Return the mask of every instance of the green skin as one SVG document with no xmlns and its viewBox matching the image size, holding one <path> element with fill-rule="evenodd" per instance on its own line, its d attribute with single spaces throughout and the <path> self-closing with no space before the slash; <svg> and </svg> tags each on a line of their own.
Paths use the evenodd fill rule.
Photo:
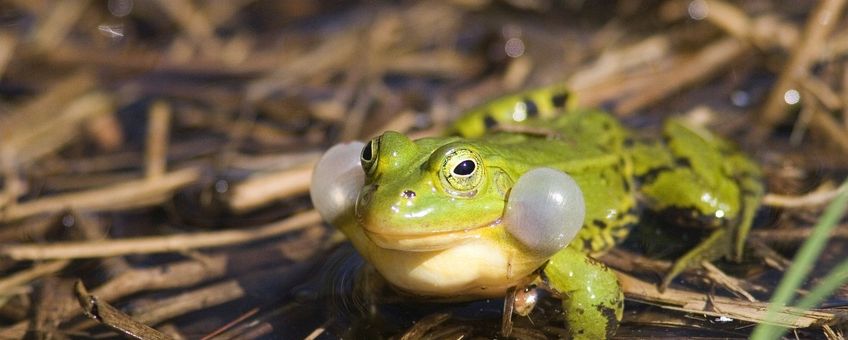
<svg viewBox="0 0 848 340">
<path fill-rule="evenodd" d="M 450 131 L 459 137 L 426 138 L 413 141 L 399 133 L 387 132 L 366 145 L 361 158 L 366 180 L 353 210 L 332 221 L 351 239 L 355 247 L 387 280 L 401 290 L 417 295 L 456 299 L 502 296 L 509 287 L 529 283 L 542 269 L 551 287 L 561 294 L 566 320 L 573 338 L 599 339 L 613 335 L 623 314 L 623 296 L 614 272 L 593 258 L 622 241 L 639 219 L 638 213 L 646 209 L 683 218 L 714 231 L 696 247 L 680 258 L 662 282 L 663 288 L 681 271 L 720 257 L 739 259 L 762 191 L 758 167 L 727 142 L 705 131 L 672 119 L 664 125 L 662 140 L 635 139 L 616 119 L 603 112 L 577 109 L 563 87 L 549 87 L 500 98 L 465 114 Z M 584 195 L 586 215 L 582 229 L 570 244 L 552 256 L 539 256 L 505 232 L 502 219 L 510 188 L 524 172 L 537 167 L 550 167 L 567 173 L 578 183 Z M 473 159 L 477 165 L 473 174 L 464 178 L 451 172 L 462 160 Z"/>
</svg>

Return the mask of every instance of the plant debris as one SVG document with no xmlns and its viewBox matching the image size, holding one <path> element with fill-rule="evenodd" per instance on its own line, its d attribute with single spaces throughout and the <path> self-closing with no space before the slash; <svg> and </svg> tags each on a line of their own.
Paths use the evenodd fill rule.
<svg viewBox="0 0 848 340">
<path fill-rule="evenodd" d="M 440 303 L 410 300 L 367 278 L 367 270 L 339 233 L 321 222 L 307 196 L 312 168 L 321 153 L 336 142 L 367 139 L 389 129 L 418 137 L 438 135 L 467 108 L 512 91 L 564 82 L 572 88 L 581 105 L 606 109 L 639 133 L 652 134 L 664 118 L 678 114 L 735 141 L 763 167 L 768 191 L 750 238 L 744 263 L 718 261 L 684 274 L 662 294 L 655 288 L 676 240 L 650 246 L 636 237 L 600 258 L 619 272 L 628 300 L 619 337 L 748 337 L 753 323 L 763 322 L 766 304 L 800 243 L 808 236 L 824 206 L 842 191 L 834 186 L 848 176 L 848 26 L 844 0 L 809 2 L 682 0 L 597 2 L 533 0 L 449 0 L 436 2 L 192 1 L 46 1 L 0 3 L 0 338 L 44 337 L 229 338 L 393 338 L 500 337 L 502 302 Z M 781 309 L 777 323 L 792 328 L 798 338 L 842 338 L 848 294 L 844 287 L 815 310 Z M 513 315 L 512 337 L 549 338 L 567 335 L 556 299 L 547 296 L 528 317 Z M 799 294 L 805 294 L 848 254 L 848 221 L 833 230 L 828 246 Z"/>
</svg>

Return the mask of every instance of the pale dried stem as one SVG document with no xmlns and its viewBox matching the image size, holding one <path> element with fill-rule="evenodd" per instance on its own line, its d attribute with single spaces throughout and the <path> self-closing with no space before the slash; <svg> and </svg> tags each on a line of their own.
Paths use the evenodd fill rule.
<svg viewBox="0 0 848 340">
<path fill-rule="evenodd" d="M 619 74 L 600 75 L 608 78 L 601 80 L 597 78 L 582 81 L 595 84 L 575 91 L 583 106 L 591 107 L 599 105 L 607 101 L 616 101 L 615 113 L 627 115 L 658 101 L 674 93 L 684 87 L 704 80 L 715 75 L 717 70 L 727 66 L 749 50 L 744 43 L 732 38 L 725 38 L 710 44 L 699 51 L 695 55 L 688 57 L 675 56 L 641 69 L 625 77 Z"/>
<path fill-rule="evenodd" d="M 622 272 L 617 273 L 626 297 L 629 299 L 661 307 L 666 309 L 719 317 L 728 317 L 733 319 L 757 323 L 765 323 L 767 303 L 746 301 L 717 296 L 711 297 L 705 294 L 686 291 L 670 288 L 663 293 L 658 292 L 656 284 L 643 281 Z M 835 320 L 836 316 L 831 313 L 815 311 L 810 311 L 789 307 L 785 307 L 778 310 L 775 318 L 768 321 L 777 325 L 792 328 L 804 328 L 823 324 Z"/>
<path fill-rule="evenodd" d="M 706 19 L 729 34 L 742 41 L 748 42 L 761 50 L 766 51 L 773 47 L 778 47 L 789 50 L 797 44 L 800 34 L 795 26 L 769 14 L 754 18 L 749 17 L 742 9 L 731 3 L 717 0 L 706 1 L 709 13 Z"/>
<path fill-rule="evenodd" d="M 87 71 L 80 71 L 58 81 L 44 93 L 22 105 L 12 112 L 0 118 L 0 142 L 7 143 L 15 138 L 17 134 L 22 133 L 44 122 L 48 122 L 55 117 L 55 113 L 71 101 L 90 91 L 95 85 L 95 79 L 92 73 Z"/>
<path fill-rule="evenodd" d="M 168 173 L 157 179 L 151 180 L 143 179 L 132 181 L 128 181 L 102 188 L 72 193 L 55 195 L 21 203 L 11 206 L 0 212 L 0 222 L 10 221 L 45 213 L 53 213 L 63 210 L 69 209 L 85 211 L 113 211 L 156 204 L 169 197 L 175 190 L 195 182 L 200 178 L 201 172 L 198 168 L 187 168 Z"/>
<path fill-rule="evenodd" d="M 714 265 L 708 261 L 702 261 L 701 265 L 707 270 L 707 276 L 718 284 L 743 297 L 751 302 L 757 302 L 756 298 L 743 288 L 738 279 L 729 276 Z"/>
<path fill-rule="evenodd" d="M 181 26 L 191 40 L 199 43 L 203 51 L 205 56 L 217 56 L 221 48 L 221 43 L 217 38 L 214 31 L 215 27 L 211 24 L 205 13 L 197 9 L 192 2 L 184 0 L 161 0 L 157 2 L 174 21 Z"/>
<path fill-rule="evenodd" d="M 31 281 L 57 272 L 65 268 L 70 261 L 66 260 L 57 260 L 36 264 L 31 268 L 0 278 L 0 299 L 1 299 L 10 292 L 14 292 L 14 289 L 27 284 Z"/>
<path fill-rule="evenodd" d="M 784 101 L 784 93 L 795 85 L 797 81 L 807 75 L 812 62 L 817 58 L 824 44 L 825 38 L 838 22 L 846 0 L 825 0 L 820 2 L 809 18 L 802 38 L 794 50 L 790 59 L 780 75 L 777 82 L 770 92 L 765 104 L 759 114 L 758 120 L 759 128 L 752 133 L 752 140 L 764 140 L 759 138 L 771 130 L 772 126 L 783 120 L 787 114 L 786 105 Z"/>
<path fill-rule="evenodd" d="M 120 332 L 129 337 L 137 339 L 156 340 L 171 340 L 172 338 L 161 332 L 133 319 L 119 310 L 102 300 L 96 295 L 88 293 L 81 281 L 77 281 L 75 287 L 75 292 L 80 306 L 86 316 Z"/>
<path fill-rule="evenodd" d="M 256 171 L 278 171 L 290 169 L 308 164 L 315 164 L 323 153 L 323 151 L 301 151 L 290 153 L 283 153 L 263 155 L 258 155 L 236 154 L 231 158 L 232 163 L 231 166 L 235 168 Z"/>
<path fill-rule="evenodd" d="M 517 91 L 524 88 L 530 74 L 534 67 L 534 63 L 530 56 L 525 55 L 517 58 L 512 59 L 502 77 L 501 83 L 504 89 L 511 92 Z"/>
<path fill-rule="evenodd" d="M 395 115 L 389 122 L 388 122 L 376 130 L 376 134 L 381 134 L 385 131 L 394 131 L 404 133 L 408 132 L 411 128 L 415 126 L 416 120 L 416 112 L 409 110 L 405 110 Z M 372 137 L 376 137 L 376 135 L 372 133 Z"/>
<path fill-rule="evenodd" d="M 578 91 L 598 85 L 630 70 L 643 67 L 650 67 L 651 64 L 668 56 L 671 44 L 667 35 L 654 35 L 628 46 L 618 49 L 613 49 L 605 51 L 590 65 L 577 71 L 566 82 L 573 90 Z"/>
<path fill-rule="evenodd" d="M 848 189 L 844 187 L 836 189 L 830 189 L 824 186 L 822 186 L 812 192 L 799 196 L 792 196 L 769 193 L 764 196 L 762 202 L 764 205 L 784 208 L 804 208 L 821 206 L 833 200 L 839 193 Z"/>
<path fill-rule="evenodd" d="M 38 298 L 34 302 L 33 314 L 31 318 L 32 329 L 36 330 L 46 338 L 50 339 L 58 337 L 60 324 L 63 319 L 63 315 L 75 307 L 61 302 L 72 300 L 72 291 L 70 286 L 68 280 L 53 276 L 49 276 L 42 280 L 34 296 Z"/>
<path fill-rule="evenodd" d="M 808 129 L 811 120 L 819 109 L 819 108 L 816 102 L 812 100 L 802 101 L 800 111 L 797 119 L 796 120 L 789 138 L 790 145 L 797 146 L 801 143 Z M 803 97 L 812 98 L 812 94 L 808 91 L 804 90 L 801 92 Z"/>
<path fill-rule="evenodd" d="M 842 93 L 841 91 L 842 98 L 848 99 L 848 63 L 844 63 L 842 71 Z M 845 129 L 848 130 L 848 105 L 843 105 L 842 110 L 842 124 Z"/>
<path fill-rule="evenodd" d="M 48 53 L 61 43 L 68 34 L 75 23 L 79 20 L 89 3 L 89 0 L 82 0 L 78 1 L 61 1 L 50 6 L 49 13 L 42 23 L 37 29 L 34 38 L 35 43 L 41 51 Z"/>
<path fill-rule="evenodd" d="M 813 115 L 811 119 L 811 126 L 824 134 L 836 143 L 835 144 L 841 148 L 843 152 L 843 156 L 848 154 L 848 129 L 845 128 L 834 119 L 828 112 L 824 112 L 818 109 Z"/>
<path fill-rule="evenodd" d="M 184 251 L 195 249 L 225 246 L 254 241 L 277 236 L 314 225 L 321 221 L 319 214 L 313 210 L 295 215 L 284 220 L 253 229 L 247 230 L 234 229 L 216 232 L 188 233 L 166 236 L 143 237 L 128 239 L 117 239 L 76 242 L 56 242 L 48 244 L 25 244 L 0 246 L 0 255 L 19 260 L 92 258 L 118 256 L 133 254 L 143 254 Z"/>
<path fill-rule="evenodd" d="M 806 240 L 812 233 L 814 229 L 806 227 L 804 228 L 787 228 L 763 230 L 752 230 L 751 235 L 752 238 L 766 242 L 800 242 Z M 848 238 L 848 225 L 844 224 L 841 224 L 830 233 L 829 238 Z"/>
<path fill-rule="evenodd" d="M 826 83 L 819 79 L 808 75 L 808 76 L 799 79 L 799 83 L 803 89 L 805 89 L 808 94 L 814 96 L 828 111 L 835 111 L 843 108 L 843 101 Z"/>
<path fill-rule="evenodd" d="M 750 35 L 753 31 L 752 27 L 753 23 L 746 13 L 736 6 L 724 1 L 710 0 L 705 2 L 709 13 L 705 19 L 711 22 L 715 25 L 738 39 L 745 41 L 750 40 Z"/>
<path fill-rule="evenodd" d="M 192 259 L 162 265 L 154 267 L 128 270 L 120 273 L 94 290 L 92 294 L 104 301 L 116 301 L 124 297 L 145 291 L 153 291 L 193 286 L 203 282 L 222 277 L 227 274 L 232 257 L 225 255 L 214 254 L 208 256 L 204 256 L 202 260 Z M 53 307 L 62 311 L 58 318 L 67 319 L 79 314 L 81 310 L 73 299 L 61 300 Z M 23 337 L 30 322 L 22 321 L 6 328 L 0 328 L 0 338 L 11 338 L 15 339 Z M 303 242 L 303 238 L 295 238 L 260 249 L 260 252 L 269 251 L 281 251 L 283 256 L 288 257 L 289 253 L 286 249 L 287 244 L 291 243 L 298 244 Z M 336 242 L 328 242 L 322 247 L 313 246 L 308 250 L 328 249 Z M 251 264 L 237 269 L 241 270 L 251 270 Z M 262 261 L 257 261 L 253 266 L 262 266 Z M 313 235 L 304 235 L 308 239 L 315 240 Z"/>
<path fill-rule="evenodd" d="M 218 305 L 244 297 L 247 293 L 244 288 L 240 285 L 238 280 L 229 280 L 211 285 L 175 296 L 157 301 L 140 308 L 134 308 L 132 313 L 133 319 L 146 324 L 156 324 L 168 319 L 201 309 Z"/>
<path fill-rule="evenodd" d="M 277 70 L 270 74 L 249 84 L 246 91 L 246 99 L 250 102 L 256 102 L 282 89 L 297 85 L 298 81 L 320 74 L 328 73 L 329 70 L 336 70 L 358 59 L 356 54 L 360 47 L 360 31 L 346 31 L 341 33 L 330 36 L 319 46 L 290 60 L 286 60 Z"/>
<path fill-rule="evenodd" d="M 733 61 L 737 59 L 747 51 L 746 46 L 733 38 L 724 38 L 707 46 L 701 50 L 693 57 L 681 60 L 673 67 L 664 72 L 645 79 L 645 87 L 629 97 L 624 98 L 616 107 L 616 111 L 621 114 L 629 114 L 658 101 L 664 98 L 686 86 L 699 82 L 714 76 L 719 69 L 726 67 Z"/>
<path fill-rule="evenodd" d="M 362 128 L 372 103 L 376 100 L 373 94 L 374 92 L 374 84 L 368 87 L 359 91 L 349 112 L 347 118 L 340 134 L 340 139 L 343 141 L 355 140 L 361 135 Z"/>
<path fill-rule="evenodd" d="M 14 54 L 15 48 L 17 44 L 17 38 L 13 35 L 9 33 L 5 32 L 0 32 L 0 78 L 2 78 L 5 72 L 6 68 L 11 60 Z"/>
<path fill-rule="evenodd" d="M 81 125 L 95 117 L 106 115 L 114 112 L 114 104 L 111 96 L 101 92 L 94 91 L 81 96 L 67 104 L 67 106 L 56 112 L 46 121 L 30 121 L 36 125 L 31 125 L 15 132 L 10 137 L 7 145 L 15 151 L 15 160 L 21 164 L 28 164 L 43 157 L 54 153 L 72 141 L 81 133 Z"/>
<path fill-rule="evenodd" d="M 481 65 L 479 60 L 457 53 L 455 50 L 443 49 L 430 52 L 428 51 L 422 51 L 414 53 L 410 53 L 385 61 L 385 71 L 406 74 L 411 76 L 455 78 L 463 78 L 472 76 L 480 71 Z"/>
<path fill-rule="evenodd" d="M 171 108 L 165 101 L 157 101 L 150 107 L 148 126 L 145 157 L 145 175 L 146 179 L 152 180 L 160 178 L 165 174 L 167 166 L 167 150 L 168 146 L 171 115 Z"/>
<path fill-rule="evenodd" d="M 293 169 L 289 169 L 277 172 L 252 176 L 246 180 L 233 186 L 228 202 L 229 207 L 237 212 L 241 212 L 248 211 L 267 204 L 273 201 L 291 197 L 308 192 L 314 163 L 309 163 L 306 165 Z"/>
</svg>

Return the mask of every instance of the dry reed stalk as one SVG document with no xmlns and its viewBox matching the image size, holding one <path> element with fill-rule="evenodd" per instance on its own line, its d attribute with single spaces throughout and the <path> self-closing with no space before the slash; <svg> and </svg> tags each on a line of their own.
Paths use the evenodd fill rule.
<svg viewBox="0 0 848 340">
<path fill-rule="evenodd" d="M 80 305 L 83 311 L 86 316 L 122 333 L 126 336 L 137 339 L 152 340 L 174 340 L 171 337 L 155 329 L 135 320 L 109 304 L 98 299 L 96 295 L 89 294 L 82 282 L 78 280 L 75 285 L 75 292 Z"/>
<path fill-rule="evenodd" d="M 807 76 L 811 63 L 815 61 L 824 46 L 826 36 L 831 32 L 838 22 L 846 0 L 825 0 L 820 2 L 808 19 L 804 32 L 803 38 L 793 51 L 790 59 L 783 69 L 777 82 L 772 88 L 764 105 L 758 116 L 758 128 L 751 132 L 752 140 L 764 140 L 760 138 L 770 131 L 772 127 L 786 117 L 786 104 L 784 100 L 784 93 L 797 85 L 797 81 Z"/>
<path fill-rule="evenodd" d="M 834 199 L 844 188 L 840 189 L 833 189 L 832 185 L 828 186 L 830 187 L 822 186 L 811 192 L 800 196 L 792 196 L 769 193 L 764 196 L 762 202 L 765 205 L 784 208 L 806 208 L 824 205 Z"/>
<path fill-rule="evenodd" d="M 0 78 L 3 76 L 9 63 L 12 59 L 17 43 L 17 37 L 9 33 L 5 32 L 0 32 Z"/>
<path fill-rule="evenodd" d="M 723 297 L 709 297 L 705 294 L 667 288 L 663 294 L 658 291 L 656 284 L 643 281 L 622 272 L 617 273 L 627 298 L 666 309 L 718 317 L 728 317 L 732 319 L 756 323 L 760 323 L 765 321 L 767 303 L 745 301 Z M 837 316 L 830 312 L 810 311 L 789 307 L 784 307 L 778 311 L 777 317 L 773 320 L 775 324 L 791 328 L 803 328 L 822 325 L 835 320 Z"/>
<path fill-rule="evenodd" d="M 49 122 L 61 108 L 71 101 L 92 90 L 95 85 L 95 78 L 91 72 L 83 70 L 74 73 L 56 82 L 48 89 L 37 97 L 19 106 L 13 111 L 0 119 L 0 139 L 4 144 L 8 141 L 15 139 L 17 134 L 26 132 L 33 126 L 37 126 L 44 122 Z"/>
<path fill-rule="evenodd" d="M 195 182 L 200 178 L 201 172 L 198 168 L 185 168 L 168 173 L 159 178 L 150 180 L 144 179 L 123 182 L 102 188 L 71 193 L 54 195 L 30 201 L 22 202 L 8 207 L 0 212 L 0 222 L 5 222 L 17 220 L 39 214 L 52 213 L 69 209 L 83 211 L 114 211 L 157 204 L 170 197 L 173 192 L 180 188 Z"/>
<path fill-rule="evenodd" d="M 265 239 L 309 227 L 321 222 L 321 218 L 316 211 L 308 211 L 294 215 L 284 220 L 249 230 L 237 229 L 214 232 L 186 233 L 167 236 L 155 236 L 126 239 L 116 239 L 73 242 L 56 242 L 48 244 L 32 244 L 0 245 L 0 256 L 5 256 L 17 260 L 22 260 L 90 258 L 118 256 L 133 254 L 143 254 L 188 251 L 187 250 L 225 246 Z"/>
<path fill-rule="evenodd" d="M 48 53 L 62 43 L 65 38 L 70 32 L 74 24 L 80 19 L 90 2 L 89 0 L 82 0 L 78 1 L 59 2 L 50 7 L 49 11 L 37 29 L 33 39 L 40 50 L 46 53 Z"/>
<path fill-rule="evenodd" d="M 294 169 L 288 169 L 277 172 L 252 176 L 246 180 L 234 185 L 232 189 L 227 203 L 231 209 L 237 212 L 245 212 L 267 204 L 274 201 L 299 195 L 308 192 L 311 181 L 311 177 L 314 163 L 309 163 L 305 165 Z"/>
<path fill-rule="evenodd" d="M 167 150 L 168 146 L 171 116 L 171 108 L 166 102 L 158 101 L 152 105 L 149 112 L 149 116 L 145 156 L 145 178 L 149 180 L 154 180 L 160 178 L 165 174 L 167 167 Z"/>
<path fill-rule="evenodd" d="M 0 299 L 2 299 L 6 293 L 20 286 L 28 284 L 35 279 L 53 274 L 65 268 L 69 262 L 68 260 L 57 260 L 36 264 L 31 268 L 0 278 Z"/>
<path fill-rule="evenodd" d="M 751 234 L 752 238 L 759 241 L 768 242 L 784 243 L 791 242 L 801 242 L 808 238 L 812 233 L 812 228 L 808 227 L 799 227 L 797 228 L 786 228 L 762 230 L 752 230 Z M 848 238 L 848 224 L 838 225 L 830 235 L 831 238 L 839 238 L 843 239 Z"/>
</svg>

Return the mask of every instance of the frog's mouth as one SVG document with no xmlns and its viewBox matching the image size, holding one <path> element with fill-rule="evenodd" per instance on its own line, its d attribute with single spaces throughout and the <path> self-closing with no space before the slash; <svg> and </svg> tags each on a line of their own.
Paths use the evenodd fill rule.
<svg viewBox="0 0 848 340">
<path fill-rule="evenodd" d="M 451 248 L 481 238 L 483 233 L 486 229 L 499 226 L 502 219 L 485 224 L 476 227 L 453 231 L 449 231 L 422 233 L 383 233 L 374 231 L 365 226 L 361 226 L 366 236 L 376 245 L 381 248 L 405 251 L 409 251 L 420 252 L 441 250 Z"/>
</svg>

